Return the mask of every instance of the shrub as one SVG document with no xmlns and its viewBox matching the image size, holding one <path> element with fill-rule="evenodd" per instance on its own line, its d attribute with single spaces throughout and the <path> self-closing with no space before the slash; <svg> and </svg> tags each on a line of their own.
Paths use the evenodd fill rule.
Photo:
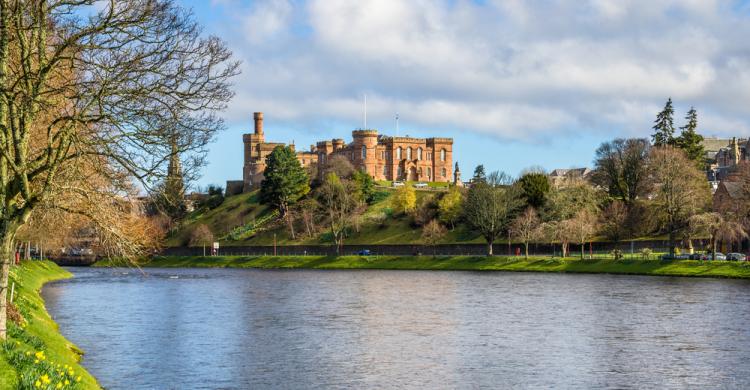
<svg viewBox="0 0 750 390">
<path fill-rule="evenodd" d="M 649 260 L 652 254 L 652 250 L 648 248 L 642 248 L 640 252 L 641 255 L 644 260 Z"/>
<path fill-rule="evenodd" d="M 614 260 L 621 260 L 623 256 L 623 255 L 622 251 L 618 249 L 615 249 L 611 251 L 611 255 L 613 256 Z"/>
</svg>

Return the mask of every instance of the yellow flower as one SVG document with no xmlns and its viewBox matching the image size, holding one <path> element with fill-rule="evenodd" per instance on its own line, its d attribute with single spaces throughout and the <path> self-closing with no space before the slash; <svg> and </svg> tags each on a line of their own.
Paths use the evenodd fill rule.
<svg viewBox="0 0 750 390">
<path fill-rule="evenodd" d="M 37 359 L 35 359 L 34 364 L 38 364 L 39 362 L 39 360 Z"/>
<path fill-rule="evenodd" d="M 41 378 L 41 379 L 44 384 L 48 384 L 52 382 L 47 374 L 44 374 Z"/>
<path fill-rule="evenodd" d="M 41 387 L 41 384 L 39 380 L 38 379 L 35 383 L 35 387 Z"/>
<path fill-rule="evenodd" d="M 79 376 L 76 378 L 76 382 L 80 382 L 81 380 L 81 376 Z"/>
<path fill-rule="evenodd" d="M 69 385 L 70 383 L 70 381 L 66 379 L 64 383 L 65 385 Z"/>
<path fill-rule="evenodd" d="M 32 354 L 30 353 L 32 352 L 28 351 L 25 353 L 27 357 L 28 356 Z"/>
<path fill-rule="evenodd" d="M 62 388 L 62 383 L 58 382 L 55 387 L 57 388 L 55 389 L 59 389 Z"/>
</svg>

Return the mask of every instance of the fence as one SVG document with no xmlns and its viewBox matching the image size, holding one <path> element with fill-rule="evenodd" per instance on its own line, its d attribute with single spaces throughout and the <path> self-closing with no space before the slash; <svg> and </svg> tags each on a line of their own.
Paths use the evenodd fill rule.
<svg viewBox="0 0 750 390">
<path fill-rule="evenodd" d="M 485 255 L 487 251 L 487 244 L 445 244 L 436 246 L 418 245 L 344 245 L 341 253 L 347 255 L 356 254 L 366 249 L 373 255 L 410 255 L 421 254 L 430 255 L 434 253 L 441 255 Z M 225 246 L 219 250 L 219 254 L 228 256 L 291 255 L 295 256 L 312 255 L 336 255 L 336 247 L 332 245 L 295 245 L 291 246 L 237 246 Z M 608 255 L 615 249 L 619 249 L 623 254 L 628 256 L 635 255 L 639 256 L 642 249 L 647 248 L 654 252 L 667 252 L 669 248 L 667 240 L 644 240 L 615 243 L 609 242 L 597 242 L 584 244 L 584 255 Z M 172 256 L 203 256 L 203 247 L 170 247 L 164 249 L 160 254 Z M 529 244 L 529 255 L 548 255 L 559 256 L 561 252 L 561 245 L 539 244 Z M 524 245 L 516 243 L 501 243 L 493 245 L 493 253 L 497 255 L 512 255 L 524 253 Z M 580 253 L 581 246 L 577 244 L 569 244 L 569 252 L 572 257 Z M 693 244 L 696 250 L 703 249 L 708 243 L 704 240 L 693 240 Z"/>
</svg>

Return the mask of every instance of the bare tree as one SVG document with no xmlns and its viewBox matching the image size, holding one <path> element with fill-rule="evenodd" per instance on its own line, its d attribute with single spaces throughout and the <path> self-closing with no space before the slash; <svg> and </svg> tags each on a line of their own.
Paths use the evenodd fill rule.
<svg viewBox="0 0 750 390">
<path fill-rule="evenodd" d="M 628 230 L 627 220 L 628 218 L 628 210 L 624 202 L 618 200 L 614 200 L 605 207 L 601 214 L 601 232 L 608 238 L 618 244 L 626 235 Z"/>
<path fill-rule="evenodd" d="M 106 224 L 116 218 L 110 213 L 96 214 L 121 203 L 118 199 L 131 193 L 131 180 L 138 179 L 147 189 L 162 179 L 171 156 L 177 153 L 183 154 L 182 174 L 186 176 L 203 162 L 206 144 L 223 125 L 217 114 L 232 96 L 228 79 L 237 73 L 237 64 L 229 62 L 231 54 L 218 38 L 203 38 L 190 12 L 177 6 L 170 0 L 48 0 L 44 1 L 0 0 L 0 257 L 2 261 L 0 284 L 0 340 L 5 338 L 7 280 L 13 240 L 19 228 L 29 221 L 34 211 L 44 207 L 82 214 L 94 220 L 104 235 L 102 242 L 113 250 L 134 254 L 141 247 L 128 244 L 127 229 L 110 229 Z M 68 182 L 57 178 L 64 171 L 73 176 L 89 175 L 97 180 Z M 73 199 L 62 206 L 57 199 Z M 114 207 L 127 213 L 127 205 Z"/>
<path fill-rule="evenodd" d="M 563 222 L 563 234 L 567 234 L 570 240 L 580 244 L 580 253 L 581 259 L 584 259 L 585 248 L 585 244 L 590 241 L 597 232 L 598 220 L 598 216 L 591 209 L 582 209 L 572 218 Z"/>
<path fill-rule="evenodd" d="M 705 179 L 705 175 L 695 167 L 695 163 L 687 158 L 682 150 L 667 146 L 653 149 L 650 158 L 649 178 L 655 190 L 652 202 L 653 209 L 667 232 L 669 237 L 670 254 L 674 254 L 675 246 L 675 238 L 688 227 L 690 217 L 698 213 L 709 205 L 711 195 L 709 186 Z"/>
<path fill-rule="evenodd" d="M 214 236 L 208 226 L 204 224 L 200 224 L 195 227 L 191 233 L 189 244 L 191 246 L 203 246 L 203 254 L 205 257 L 206 251 L 206 246 L 211 244 L 214 240 Z"/>
<path fill-rule="evenodd" d="M 592 178 L 595 183 L 608 190 L 609 194 L 622 200 L 628 205 L 632 204 L 636 198 L 647 191 L 647 172 L 649 148 L 649 142 L 645 139 L 616 139 L 610 142 L 603 143 L 596 151 L 594 174 Z"/>
<path fill-rule="evenodd" d="M 433 251 L 433 257 L 437 256 L 436 255 L 436 245 L 443 239 L 446 234 L 446 229 L 436 220 L 434 219 L 423 226 L 421 238 L 423 243 L 427 245 L 432 247 Z"/>
<path fill-rule="evenodd" d="M 540 220 L 535 209 L 529 206 L 525 211 L 515 218 L 511 225 L 510 229 L 513 237 L 519 240 L 524 244 L 525 254 L 525 258 L 529 258 L 529 243 L 537 238 L 539 233 L 537 230 L 540 224 Z"/>
<path fill-rule="evenodd" d="M 349 182 L 341 179 L 334 173 L 328 173 L 323 182 L 317 191 L 317 198 L 323 213 L 327 216 L 330 232 L 336 245 L 336 251 L 339 255 L 343 245 L 344 236 L 352 221 L 352 215 L 357 206 L 356 192 L 353 185 Z"/>
<path fill-rule="evenodd" d="M 738 242 L 748 237 L 741 223 L 731 220 L 725 219 L 720 213 L 712 212 L 693 215 L 689 221 L 691 229 L 697 234 L 701 234 L 708 235 L 712 254 L 711 258 L 715 260 L 716 249 L 718 241 L 725 242 L 730 244 Z"/>
<path fill-rule="evenodd" d="M 493 256 L 493 243 L 503 232 L 507 231 L 509 225 L 516 212 L 525 204 L 518 188 L 512 185 L 510 178 L 505 174 L 494 172 L 485 181 L 473 184 L 468 193 L 464 208 L 465 217 L 469 224 L 481 234 L 487 242 L 487 256 Z"/>
</svg>

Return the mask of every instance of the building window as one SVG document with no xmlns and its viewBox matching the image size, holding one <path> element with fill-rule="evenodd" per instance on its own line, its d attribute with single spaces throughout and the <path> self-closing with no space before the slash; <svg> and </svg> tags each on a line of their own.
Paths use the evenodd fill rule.
<svg viewBox="0 0 750 390">
<path fill-rule="evenodd" d="M 385 151 L 385 157 L 386 161 L 390 160 L 390 151 Z"/>
<path fill-rule="evenodd" d="M 441 153 L 440 157 L 441 161 L 445 161 L 446 157 L 446 151 L 445 149 L 441 149 Z"/>
<path fill-rule="evenodd" d="M 413 159 L 412 158 L 412 149 L 413 148 L 409 147 L 407 149 L 407 155 L 406 159 L 409 160 Z"/>
<path fill-rule="evenodd" d="M 384 178 L 387 178 L 388 172 L 387 166 L 383 166 L 383 174 Z"/>
<path fill-rule="evenodd" d="M 432 179 L 432 175 L 431 168 L 428 167 L 427 170 L 427 179 L 430 180 Z"/>
<path fill-rule="evenodd" d="M 447 174 L 447 172 L 445 168 L 442 168 L 442 177 L 445 178 Z"/>
<path fill-rule="evenodd" d="M 420 146 L 417 150 L 417 160 L 422 160 L 422 153 L 423 151 L 421 147 Z"/>
<path fill-rule="evenodd" d="M 400 147 L 399 146 L 396 150 L 396 158 L 397 160 L 401 160 L 402 158 L 402 148 Z"/>
<path fill-rule="evenodd" d="M 366 147 L 364 146 L 362 146 L 361 155 L 362 155 L 362 159 L 365 160 L 366 158 L 367 153 L 366 151 Z"/>
<path fill-rule="evenodd" d="M 381 151 L 380 158 L 382 160 L 386 159 L 385 158 L 386 153 L 385 151 Z"/>
<path fill-rule="evenodd" d="M 427 152 L 427 160 L 430 161 L 432 160 L 432 154 L 431 152 Z"/>
<path fill-rule="evenodd" d="M 421 166 L 417 171 L 418 177 L 421 177 L 422 175 L 422 171 L 423 173 Z"/>
</svg>

